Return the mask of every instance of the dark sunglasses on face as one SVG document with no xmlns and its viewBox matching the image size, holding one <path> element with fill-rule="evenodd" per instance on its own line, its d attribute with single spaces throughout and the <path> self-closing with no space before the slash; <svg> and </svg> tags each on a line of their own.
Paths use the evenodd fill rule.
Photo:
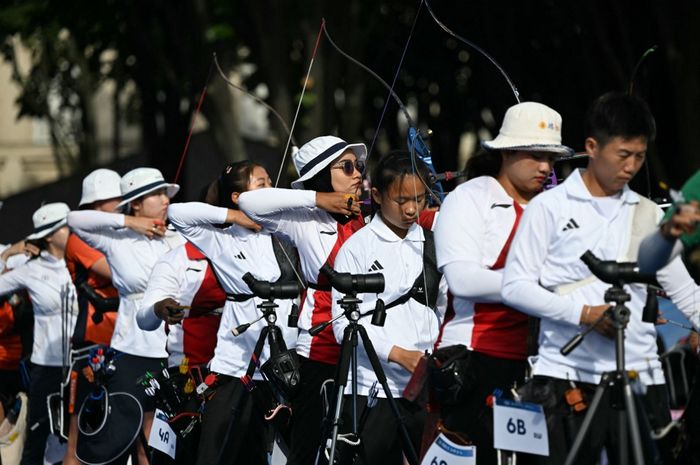
<svg viewBox="0 0 700 465">
<path fill-rule="evenodd" d="M 365 163 L 362 161 L 354 161 L 347 159 L 349 160 L 342 160 L 332 167 L 332 169 L 342 169 L 345 175 L 350 176 L 353 174 L 355 169 L 362 174 L 365 169 Z"/>
</svg>

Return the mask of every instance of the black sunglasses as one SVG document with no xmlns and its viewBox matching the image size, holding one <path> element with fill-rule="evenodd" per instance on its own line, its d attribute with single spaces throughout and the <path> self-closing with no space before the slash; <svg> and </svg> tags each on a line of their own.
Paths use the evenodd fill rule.
<svg viewBox="0 0 700 465">
<path fill-rule="evenodd" d="M 365 169 L 365 165 L 364 161 L 353 161 L 348 159 L 346 160 L 342 160 L 332 167 L 332 169 L 342 169 L 345 175 L 350 176 L 353 174 L 355 169 L 363 175 Z"/>
</svg>

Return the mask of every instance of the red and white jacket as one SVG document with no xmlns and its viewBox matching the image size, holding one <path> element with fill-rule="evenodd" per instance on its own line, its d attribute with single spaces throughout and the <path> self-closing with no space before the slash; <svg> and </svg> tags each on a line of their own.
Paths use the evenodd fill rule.
<svg viewBox="0 0 700 465">
<path fill-rule="evenodd" d="M 169 366 L 178 366 L 184 357 L 188 357 L 190 365 L 206 364 L 212 359 L 217 340 L 217 333 L 226 296 L 217 279 L 207 258 L 192 243 L 188 242 L 161 257 L 154 267 L 137 318 L 140 327 L 147 330 L 158 328 L 162 321 L 154 314 L 154 304 L 170 296 L 182 306 L 191 306 L 181 324 L 168 326 L 167 350 L 169 354 Z"/>
<path fill-rule="evenodd" d="M 518 360 L 524 360 L 527 355 L 528 316 L 502 303 L 501 293 L 503 270 L 509 248 L 524 207 L 513 200 L 494 177 L 482 176 L 471 180 L 459 186 L 448 195 L 440 210 L 435 229 L 436 256 L 439 269 L 443 272 L 448 282 L 450 293 L 448 306 L 436 344 L 436 348 L 462 344 L 473 350 L 495 357 Z"/>
</svg>

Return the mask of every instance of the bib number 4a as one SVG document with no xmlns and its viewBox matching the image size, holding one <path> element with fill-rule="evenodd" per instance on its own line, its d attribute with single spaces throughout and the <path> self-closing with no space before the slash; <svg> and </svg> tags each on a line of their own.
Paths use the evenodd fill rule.
<svg viewBox="0 0 700 465">
<path fill-rule="evenodd" d="M 167 421 L 167 417 L 163 411 L 156 409 L 152 426 L 148 441 L 148 445 L 168 455 L 175 460 L 177 438 L 175 433 L 172 429 Z"/>
</svg>

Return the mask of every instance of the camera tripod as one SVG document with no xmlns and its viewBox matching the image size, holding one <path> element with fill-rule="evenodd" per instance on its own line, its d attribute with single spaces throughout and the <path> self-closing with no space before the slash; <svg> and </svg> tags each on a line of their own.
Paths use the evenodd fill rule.
<svg viewBox="0 0 700 465">
<path fill-rule="evenodd" d="M 328 411 L 328 417 L 333 411 L 333 418 L 329 421 L 327 416 L 326 423 L 327 427 L 332 425 L 331 444 L 329 463 L 334 463 L 345 389 L 348 383 L 348 373 L 352 370 L 351 394 L 352 410 L 352 434 L 359 438 L 357 407 L 357 363 L 358 335 L 362 340 L 363 346 L 379 383 L 382 387 L 394 417 L 398 425 L 402 447 L 404 454 L 411 465 L 418 465 L 418 458 L 395 399 L 392 394 L 388 385 L 387 379 L 378 357 L 365 328 L 359 322 L 360 318 L 369 314 L 373 314 L 372 324 L 383 326 L 384 318 L 384 303 L 378 299 L 378 304 L 374 311 L 361 314 L 357 305 L 361 302 L 353 291 L 337 301 L 343 310 L 343 314 L 310 330 L 311 335 L 319 332 L 335 320 L 343 316 L 350 322 L 344 331 L 341 347 L 341 353 L 335 377 L 335 384 L 336 392 L 334 409 Z M 319 449 L 318 457 L 322 455 L 325 448 L 327 437 L 325 433 Z"/>
<path fill-rule="evenodd" d="M 239 336 L 251 326 L 262 319 L 268 324 L 262 328 L 258 337 L 245 374 L 240 380 L 254 403 L 264 412 L 266 420 L 273 421 L 285 407 L 280 401 L 282 397 L 289 397 L 300 387 L 299 368 L 296 352 L 288 350 L 280 328 L 276 324 L 277 320 L 276 309 L 280 306 L 274 302 L 274 298 L 290 299 L 299 295 L 297 283 L 270 283 L 255 279 L 249 272 L 242 278 L 257 297 L 264 299 L 257 307 L 262 312 L 261 316 L 251 322 L 240 325 L 232 330 L 233 336 Z M 217 463 L 222 463 L 225 459 L 226 444 L 231 436 L 238 412 L 245 397 L 244 391 L 237 391 L 238 395 L 232 403 L 231 415 Z M 270 347 L 270 355 L 268 360 L 260 367 L 260 359 L 266 340 Z M 295 327 L 298 314 L 294 305 L 288 319 L 288 326 Z M 253 376 L 257 367 L 269 384 L 253 382 Z M 229 452 L 235 456 L 238 452 L 234 450 Z"/>
<path fill-rule="evenodd" d="M 565 465 L 572 465 L 576 463 L 577 457 L 598 410 L 603 407 L 602 399 L 609 390 L 611 400 L 616 401 L 612 407 L 621 410 L 617 426 L 620 440 L 617 455 L 618 463 L 623 464 L 633 463 L 637 465 L 645 464 L 644 454 L 645 444 L 652 458 L 652 463 L 658 463 L 659 456 L 651 436 L 651 431 L 643 408 L 639 408 L 639 417 L 629 374 L 625 369 L 625 351 L 624 346 L 625 330 L 630 318 L 630 311 L 624 304 L 630 300 L 630 296 L 622 287 L 622 283 L 617 283 L 605 292 L 605 301 L 616 304 L 607 310 L 590 326 L 583 332 L 574 336 L 560 351 L 562 355 L 568 355 L 596 325 L 606 318 L 611 318 L 615 328 L 616 370 L 609 372 L 605 372 L 601 378 L 580 429 L 567 456 Z M 645 442 L 641 440 L 640 419 L 644 428 Z M 628 446 L 631 442 L 633 462 L 629 461 L 630 452 Z"/>
</svg>

